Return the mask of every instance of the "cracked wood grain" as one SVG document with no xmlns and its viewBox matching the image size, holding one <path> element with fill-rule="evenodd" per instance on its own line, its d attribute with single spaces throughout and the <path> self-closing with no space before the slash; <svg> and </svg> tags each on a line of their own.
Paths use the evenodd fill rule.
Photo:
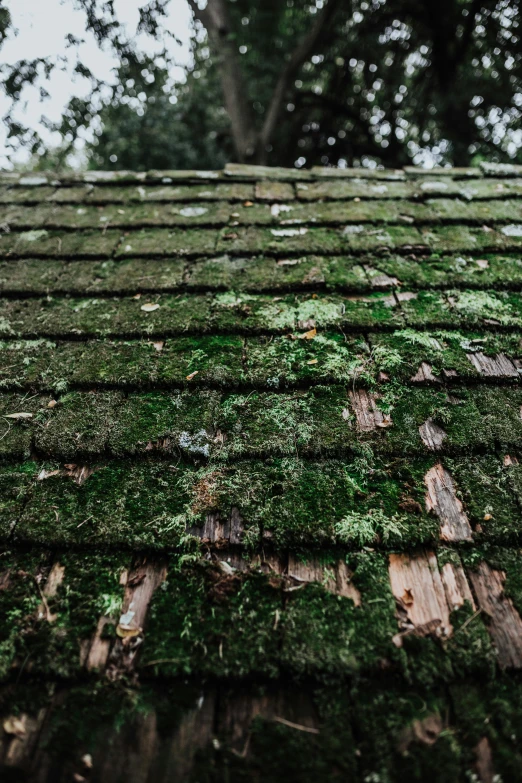
<svg viewBox="0 0 522 783">
<path fill-rule="evenodd" d="M 391 425 L 391 420 L 390 416 L 382 412 L 377 405 L 378 396 L 362 388 L 349 391 L 349 396 L 356 418 L 358 430 L 362 432 L 370 432 L 378 428 L 385 428 Z"/>
<path fill-rule="evenodd" d="M 450 608 L 447 601 L 445 587 L 439 571 L 436 555 L 431 551 L 410 555 L 405 553 L 389 555 L 389 575 L 392 592 L 397 604 L 400 631 L 421 636 L 432 634 L 442 637 L 452 636 L 453 629 L 450 620 Z M 400 646 L 400 640 L 395 637 L 394 642 Z"/>
<path fill-rule="evenodd" d="M 512 601 L 504 592 L 505 574 L 501 571 L 491 568 L 486 562 L 482 562 L 476 570 L 469 570 L 469 576 L 480 608 L 489 619 L 489 630 L 497 651 L 499 665 L 503 668 L 522 668 L 522 620 Z"/>
<path fill-rule="evenodd" d="M 432 451 L 437 451 L 441 449 L 444 440 L 447 436 L 446 432 L 440 426 L 435 423 L 430 416 L 419 428 L 419 433 L 422 441 L 427 448 Z"/>
<path fill-rule="evenodd" d="M 331 593 L 351 599 L 357 607 L 361 605 L 361 597 L 360 593 L 351 580 L 353 575 L 345 562 L 340 560 L 334 564 L 325 564 L 314 558 L 303 561 L 290 552 L 288 562 L 288 576 L 295 581 L 308 583 L 315 582 L 321 584 Z"/>
<path fill-rule="evenodd" d="M 441 463 L 437 463 L 426 473 L 424 480 L 427 490 L 425 498 L 426 509 L 435 513 L 439 518 L 441 523 L 440 536 L 442 540 L 454 542 L 472 540 L 472 530 L 462 503 L 456 494 L 456 488 L 451 476 Z"/>
<path fill-rule="evenodd" d="M 510 359 L 504 354 L 500 353 L 494 357 L 488 356 L 480 352 L 466 353 L 467 358 L 474 366 L 481 376 L 493 378 L 518 378 L 518 373 L 517 369 Z"/>
</svg>

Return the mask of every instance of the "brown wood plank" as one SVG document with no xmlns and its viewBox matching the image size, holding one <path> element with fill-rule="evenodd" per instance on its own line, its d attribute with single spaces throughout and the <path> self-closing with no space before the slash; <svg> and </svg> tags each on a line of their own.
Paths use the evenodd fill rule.
<svg viewBox="0 0 522 783">
<path fill-rule="evenodd" d="M 453 630 L 450 620 L 450 609 L 447 602 L 445 589 L 438 567 L 436 555 L 429 551 L 411 555 L 404 553 L 389 555 L 389 575 L 391 588 L 397 604 L 399 627 L 402 634 L 413 633 L 420 636 L 431 634 L 441 637 L 451 636 Z M 401 640 L 396 636 L 393 641 L 400 646 Z"/>
<path fill-rule="evenodd" d="M 378 396 L 362 388 L 349 391 L 349 396 L 356 418 L 358 430 L 362 432 L 370 432 L 378 428 L 386 428 L 392 424 L 390 416 L 384 413 L 378 408 L 377 403 Z"/>
<path fill-rule="evenodd" d="M 472 530 L 461 501 L 456 495 L 455 485 L 451 476 L 441 463 L 436 463 L 426 474 L 424 479 L 427 489 L 425 500 L 427 511 L 433 511 L 441 520 L 441 539 L 452 542 L 472 540 Z"/>
<path fill-rule="evenodd" d="M 492 569 L 486 562 L 482 562 L 476 570 L 469 570 L 468 574 L 472 584 L 480 608 L 489 618 L 489 629 L 494 643 L 497 649 L 499 665 L 503 668 L 522 668 L 522 620 L 512 601 L 504 592 L 505 572 Z"/>
<path fill-rule="evenodd" d="M 481 375 L 485 377 L 500 378 L 518 378 L 518 373 L 517 369 L 511 360 L 504 354 L 500 353 L 494 357 L 488 356 L 481 352 L 466 353 L 466 355 L 469 360 Z"/>
<path fill-rule="evenodd" d="M 428 418 L 419 428 L 419 432 L 421 439 L 427 448 L 433 451 L 437 451 L 441 449 L 443 442 L 447 435 L 445 431 L 430 418 Z"/>
</svg>

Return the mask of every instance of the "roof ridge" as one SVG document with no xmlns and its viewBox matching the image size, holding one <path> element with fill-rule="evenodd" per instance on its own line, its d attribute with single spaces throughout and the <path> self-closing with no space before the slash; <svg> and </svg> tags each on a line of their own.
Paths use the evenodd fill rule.
<svg viewBox="0 0 522 783">
<path fill-rule="evenodd" d="M 250 180 L 263 179 L 283 181 L 307 181 L 325 178 L 352 178 L 392 180 L 407 180 L 421 177 L 442 176 L 463 179 L 481 177 L 522 177 L 522 165 L 488 162 L 482 162 L 479 167 L 444 167 L 428 168 L 409 166 L 399 169 L 352 167 L 340 168 L 315 166 L 310 169 L 303 169 L 233 163 L 227 164 L 223 170 L 152 170 L 141 172 L 125 170 L 117 171 L 39 172 L 32 173 L 0 171 L 0 184 L 30 187 L 42 185 L 77 184 L 125 184 L 146 183 L 169 184 L 173 182 L 229 180 Z"/>
</svg>

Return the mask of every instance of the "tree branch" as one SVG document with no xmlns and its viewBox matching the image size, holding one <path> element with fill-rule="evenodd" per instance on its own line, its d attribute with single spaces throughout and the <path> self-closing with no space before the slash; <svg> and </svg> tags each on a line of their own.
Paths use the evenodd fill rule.
<svg viewBox="0 0 522 783">
<path fill-rule="evenodd" d="M 304 62 L 309 58 L 326 27 L 343 0 L 329 0 L 319 13 L 312 27 L 295 48 L 290 58 L 284 67 L 276 84 L 259 138 L 258 147 L 258 155 L 263 159 L 266 148 L 274 132 L 282 107 L 286 95 L 292 81 Z"/>
</svg>

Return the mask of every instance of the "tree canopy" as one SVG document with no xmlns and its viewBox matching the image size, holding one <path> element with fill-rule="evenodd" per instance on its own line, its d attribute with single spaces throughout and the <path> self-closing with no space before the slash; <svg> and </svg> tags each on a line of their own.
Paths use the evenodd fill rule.
<svg viewBox="0 0 522 783">
<path fill-rule="evenodd" d="M 63 163 L 81 133 L 88 135 L 88 165 L 97 168 L 165 168 L 220 167 L 226 159 L 277 165 L 374 165 L 401 166 L 411 162 L 465 165 L 483 158 L 504 161 L 522 161 L 522 0 L 262 0 L 187 0 L 193 12 L 192 62 L 182 83 L 171 80 L 172 44 L 163 24 L 170 0 L 153 0 L 141 8 L 138 31 L 163 43 L 162 55 L 153 57 L 139 49 L 138 38 L 125 35 L 111 0 L 68 0 L 84 11 L 86 25 L 100 45 L 111 46 L 119 57 L 118 71 L 112 84 L 99 83 L 89 71 L 88 63 L 77 61 L 76 72 L 91 80 L 89 97 L 70 100 L 58 129 L 64 142 L 58 151 L 45 150 L 40 140 L 7 114 L 11 144 L 26 144 L 40 157 L 40 165 Z M 61 64 L 46 58 L 3 67 L 4 91 L 16 103 L 25 87 Z M 0 46 L 11 28 L 9 11 L 0 5 Z M 75 58 L 77 40 L 71 39 L 68 51 Z"/>
</svg>

